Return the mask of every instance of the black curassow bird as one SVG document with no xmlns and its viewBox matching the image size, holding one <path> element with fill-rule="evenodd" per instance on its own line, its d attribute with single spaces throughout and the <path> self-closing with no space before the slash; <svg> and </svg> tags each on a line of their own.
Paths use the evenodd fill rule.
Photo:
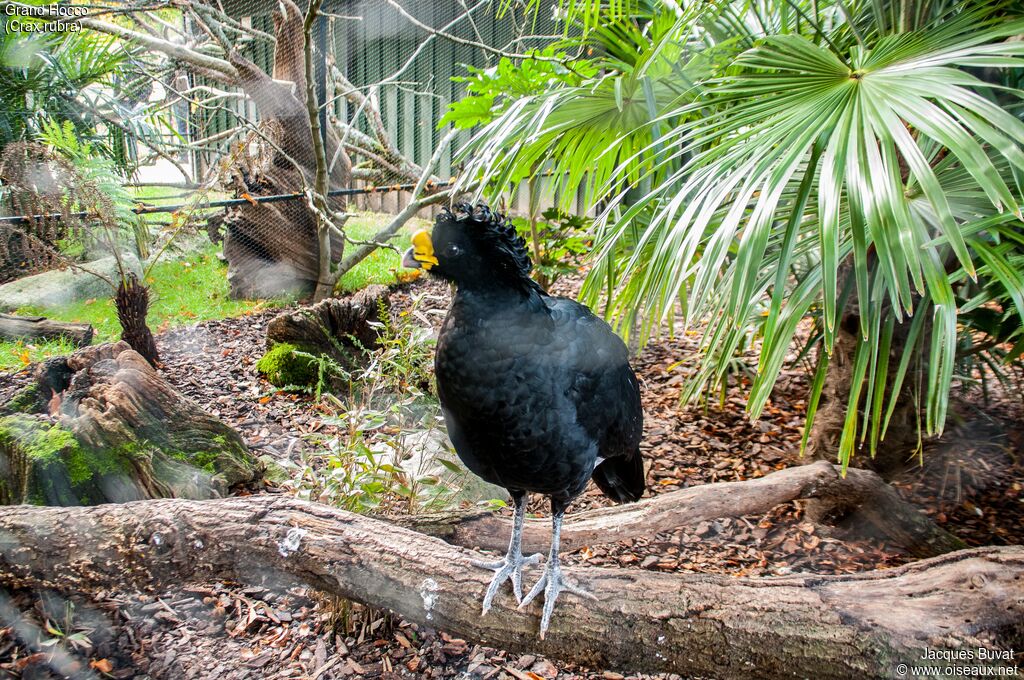
<svg viewBox="0 0 1024 680">
<path fill-rule="evenodd" d="M 644 493 L 645 475 L 639 445 L 642 434 L 642 412 L 638 382 L 628 363 L 627 347 L 606 323 L 574 300 L 551 296 L 530 278 L 531 264 L 525 243 L 505 217 L 481 205 L 462 204 L 440 213 L 431 232 L 418 232 L 402 263 L 454 283 L 457 291 L 438 338 L 435 365 L 437 388 L 448 431 L 458 456 L 473 473 L 508 490 L 514 505 L 514 525 L 507 555 L 498 563 L 476 563 L 496 572 L 483 598 L 483 613 L 487 614 L 498 588 L 508 579 L 522 608 L 544 590 L 540 637 L 544 638 L 558 594 L 564 590 L 591 597 L 586 591 L 564 581 L 559 564 L 560 527 L 565 510 L 592 477 L 604 494 L 618 502 L 636 501 Z M 523 599 L 521 569 L 541 556 L 523 557 L 521 539 L 528 491 L 550 496 L 553 524 L 550 555 L 542 577 Z"/>
</svg>

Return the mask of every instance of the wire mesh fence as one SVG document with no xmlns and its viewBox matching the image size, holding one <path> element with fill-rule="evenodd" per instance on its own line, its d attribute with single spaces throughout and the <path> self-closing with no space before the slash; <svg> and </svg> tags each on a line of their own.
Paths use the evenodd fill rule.
<svg viewBox="0 0 1024 680">
<path fill-rule="evenodd" d="M 493 69 L 502 58 L 543 48 L 561 35 L 558 20 L 514 5 L 499 13 L 490 1 L 437 3 L 426 0 L 324 0 L 314 14 L 305 3 L 230 0 L 218 3 L 193 3 L 179 10 L 117 2 L 101 8 L 90 25 L 95 43 L 108 51 L 117 72 L 95 88 L 114 103 L 93 128 L 92 142 L 110 148 L 134 181 L 144 185 L 173 185 L 194 192 L 158 225 L 169 239 L 191 219 L 202 217 L 215 239 L 223 238 L 233 295 L 260 298 L 286 292 L 310 293 L 324 279 L 321 254 L 328 250 L 336 267 L 358 239 L 346 238 L 345 217 L 358 209 L 401 215 L 413 200 L 441 190 L 458 173 L 459 153 L 474 132 L 442 124 L 450 104 L 464 95 L 462 78 L 472 69 Z M 316 204 L 316 152 L 309 103 L 314 102 L 328 165 L 323 205 Z M 0 221 L 9 239 L 33 218 L 16 209 L 8 196 L 1 210 L 14 218 Z M 527 209 L 526 188 L 508 193 L 512 208 Z M 411 212 L 429 217 L 442 201 L 428 201 Z M 168 206 L 135 205 L 136 215 L 168 210 Z M 90 108 L 92 102 L 73 96 L 71 107 Z M 325 241 L 318 232 L 329 221 L 331 234 Z M 533 189 L 545 193 L 544 178 Z"/>
</svg>

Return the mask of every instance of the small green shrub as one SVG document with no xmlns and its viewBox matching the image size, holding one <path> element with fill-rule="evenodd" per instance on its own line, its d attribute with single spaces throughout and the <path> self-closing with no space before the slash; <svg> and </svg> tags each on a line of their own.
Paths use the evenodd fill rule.
<svg viewBox="0 0 1024 680">
<path fill-rule="evenodd" d="M 300 351 L 296 346 L 289 343 L 277 343 L 256 364 L 257 371 L 276 387 L 309 387 L 315 384 L 318 376 L 318 372 L 315 362 L 315 357 L 305 352 Z"/>
<path fill-rule="evenodd" d="M 412 389 L 424 395 L 433 393 L 432 381 L 434 348 L 436 343 L 429 328 L 415 318 L 416 299 L 411 309 L 399 312 L 396 318 L 392 318 L 387 307 L 383 302 L 379 302 L 380 329 L 376 349 L 371 353 L 372 361 L 358 379 L 374 393 L 404 393 Z"/>
<path fill-rule="evenodd" d="M 590 223 L 589 218 L 563 213 L 553 207 L 540 214 L 539 219 L 523 218 L 516 218 L 512 220 L 519 234 L 525 238 L 530 245 L 531 256 L 534 261 L 534 277 L 542 287 L 548 288 L 562 276 L 577 272 L 582 264 L 583 257 L 590 247 L 590 239 L 587 232 Z"/>
</svg>

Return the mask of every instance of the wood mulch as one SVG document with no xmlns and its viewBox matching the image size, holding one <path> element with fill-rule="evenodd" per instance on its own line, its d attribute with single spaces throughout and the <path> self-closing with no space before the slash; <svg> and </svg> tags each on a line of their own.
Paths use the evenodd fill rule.
<svg viewBox="0 0 1024 680">
<path fill-rule="evenodd" d="M 556 677 L 621 679 L 620 670 L 583 669 L 531 655 L 510 654 L 419 627 L 386 613 L 340 603 L 264 574 L 244 584 L 228 582 L 189 584 L 160 593 L 109 593 L 91 602 L 77 601 L 69 618 L 67 602 L 49 593 L 0 591 L 0 678 L 51 678 L 91 672 L 94 678 L 494 678 L 498 680 L 533 680 Z M 704 408 L 679 405 L 679 392 L 696 363 L 698 335 L 686 332 L 652 341 L 633 362 L 642 383 L 646 425 L 642 449 L 648 463 L 649 493 L 661 493 L 699 484 L 755 478 L 797 463 L 808 375 L 801 365 L 786 369 L 763 417 L 754 423 L 745 415 L 742 385 L 732 385 L 720 400 Z M 675 572 L 717 573 L 738 576 L 769 576 L 796 572 L 847 573 L 897 565 L 912 559 L 898 549 L 853 527 L 823 528 L 805 520 L 799 502 L 782 505 L 763 515 L 711 521 L 629 541 L 588 546 L 564 557 L 568 563 Z M 912 463 L 892 481 L 902 495 L 971 545 L 1024 543 L 1024 497 L 1021 452 L 1024 446 L 1021 400 L 998 394 L 990 404 L 958 409 L 944 438 L 927 444 L 922 465 Z M 277 310 L 167 332 L 158 337 L 167 379 L 202 406 L 238 429 L 255 453 L 295 459 L 313 434 L 323 433 L 322 410 L 310 397 L 274 391 L 254 370 L 264 350 L 264 329 Z M 450 296 L 447 287 L 432 280 L 396 288 L 392 301 L 395 314 L 413 304 L 436 330 Z M 0 400 L 4 400 L 28 378 L 25 374 L 0 377 Z M 578 509 L 607 503 L 593 488 L 573 505 Z M 544 500 L 534 497 L 530 512 L 546 514 Z M 563 282 L 557 292 L 572 292 L 573 282 Z M 982 403 L 972 391 L 962 402 Z"/>
</svg>

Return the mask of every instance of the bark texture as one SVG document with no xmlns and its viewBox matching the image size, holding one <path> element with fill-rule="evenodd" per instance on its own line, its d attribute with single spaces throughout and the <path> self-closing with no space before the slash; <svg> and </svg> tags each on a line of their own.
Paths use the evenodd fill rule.
<svg viewBox="0 0 1024 680">
<path fill-rule="evenodd" d="M 857 512 L 857 522 L 866 522 L 881 536 L 919 557 L 934 556 L 966 547 L 964 543 L 935 524 L 917 508 L 907 503 L 874 472 L 849 469 L 846 478 L 839 477 L 839 467 L 820 461 L 809 465 L 789 468 L 752 480 L 701 485 L 650 497 L 633 504 L 590 510 L 568 515 L 563 523 L 561 542 L 563 549 L 572 550 L 590 545 L 631 539 L 715 519 L 765 513 L 781 503 L 802 499 L 813 501 L 812 520 L 831 523 L 848 519 Z M 505 550 L 511 528 L 510 519 L 487 512 L 427 514 L 389 519 L 415 530 L 437 536 L 457 545 L 493 550 Z M 523 553 L 547 551 L 550 523 L 545 519 L 527 519 L 523 531 Z"/>
<path fill-rule="evenodd" d="M 918 557 L 930 557 L 966 548 L 965 543 L 933 522 L 917 507 L 903 500 L 898 493 L 877 474 L 869 470 L 848 468 L 846 477 L 842 482 L 820 490 L 808 502 L 806 510 L 809 519 L 820 524 L 839 525 L 861 534 L 874 534 Z"/>
<path fill-rule="evenodd" d="M 898 662 L 922 664 L 923 649 L 1019 647 L 1024 637 L 1024 548 L 1008 547 L 967 550 L 890 570 L 845 576 L 797 575 L 756 580 L 706 575 L 670 575 L 619 569 L 567 569 L 568 574 L 594 593 L 596 601 L 561 597 L 546 640 L 537 640 L 538 604 L 520 612 L 504 590 L 487 616 L 480 617 L 479 600 L 491 573 L 470 566 L 478 554 L 382 521 L 291 498 L 252 496 L 212 501 L 165 500 L 71 509 L 15 507 L 0 515 L 0 581 L 16 585 L 88 592 L 132 588 L 154 589 L 187 579 L 290 577 L 339 596 L 391 609 L 411 620 L 513 650 L 529 650 L 595 667 L 640 671 L 662 671 L 716 678 L 812 678 L 891 677 Z"/>
<path fill-rule="evenodd" d="M 372 285 L 346 298 L 330 298 L 309 307 L 283 313 L 270 321 L 267 328 L 267 347 L 282 343 L 287 343 L 312 354 L 329 356 L 344 367 L 350 368 L 360 363 L 359 356 L 364 349 L 373 349 L 377 344 L 381 311 L 387 309 L 389 294 L 387 287 L 380 285 Z"/>
<path fill-rule="evenodd" d="M 115 304 L 122 331 L 122 339 L 151 365 L 155 367 L 159 359 L 159 354 L 155 339 L 147 323 L 149 307 L 149 288 L 141 282 L 134 273 L 129 273 L 119 283 L 115 296 Z"/>
<path fill-rule="evenodd" d="M 144 359 L 124 342 L 89 347 L 66 357 L 51 359 L 37 369 L 33 404 L 23 404 L 23 412 L 0 419 L 0 502 L 75 505 L 166 497 L 210 498 L 223 495 L 230 486 L 256 479 L 259 470 L 238 433 L 208 414 L 171 387 Z"/>
<path fill-rule="evenodd" d="M 921 412 L 918 406 L 921 400 L 917 392 L 921 385 L 921 376 L 927 372 L 926 357 L 919 340 L 915 348 L 907 348 L 907 337 L 912 320 L 906 318 L 903 323 L 896 324 L 889 351 L 886 404 L 889 398 L 888 387 L 894 383 L 900 361 L 906 351 L 914 351 L 917 355 L 911 364 L 903 383 L 898 401 L 885 434 L 872 458 L 867 447 L 855 449 L 851 464 L 876 470 L 883 474 L 893 473 L 906 466 L 909 460 L 913 460 L 921 442 L 919 433 Z M 854 376 L 854 358 L 860 321 L 855 300 L 850 303 L 853 310 L 843 316 L 836 330 L 836 341 L 808 443 L 808 451 L 814 456 L 829 460 L 835 460 L 844 424 Z M 866 417 L 862 403 L 861 418 Z"/>
<path fill-rule="evenodd" d="M 94 333 L 94 329 L 90 324 L 61 322 L 48 319 L 44 317 L 31 317 L 0 314 L 0 337 L 10 340 L 26 339 L 45 340 L 56 339 L 62 337 L 66 338 L 79 347 L 85 346 L 91 343 Z"/>
</svg>

